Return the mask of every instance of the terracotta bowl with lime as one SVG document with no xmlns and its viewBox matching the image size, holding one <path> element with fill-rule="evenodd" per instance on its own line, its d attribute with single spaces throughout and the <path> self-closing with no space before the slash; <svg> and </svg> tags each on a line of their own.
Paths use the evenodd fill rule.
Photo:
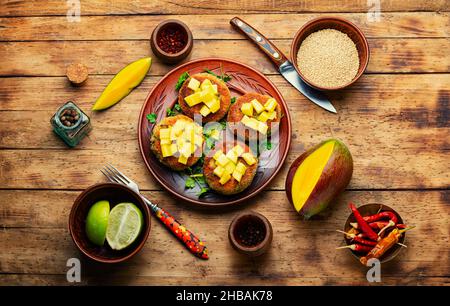
<svg viewBox="0 0 450 306">
<path fill-rule="evenodd" d="M 140 196 L 125 186 L 113 183 L 104 183 L 89 187 L 78 196 L 74 203 L 69 216 L 69 229 L 72 239 L 80 251 L 89 258 L 98 262 L 107 263 L 115 263 L 124 261 L 132 257 L 142 249 L 149 235 L 151 225 L 150 210 Z"/>
</svg>

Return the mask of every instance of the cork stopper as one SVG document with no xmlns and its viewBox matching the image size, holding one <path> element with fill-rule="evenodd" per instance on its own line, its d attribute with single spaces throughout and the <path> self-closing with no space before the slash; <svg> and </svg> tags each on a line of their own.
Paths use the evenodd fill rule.
<svg viewBox="0 0 450 306">
<path fill-rule="evenodd" d="M 80 86 L 87 80 L 88 76 L 88 70 L 86 66 L 80 63 L 73 63 L 66 67 L 66 75 L 69 81 L 75 86 Z"/>
</svg>

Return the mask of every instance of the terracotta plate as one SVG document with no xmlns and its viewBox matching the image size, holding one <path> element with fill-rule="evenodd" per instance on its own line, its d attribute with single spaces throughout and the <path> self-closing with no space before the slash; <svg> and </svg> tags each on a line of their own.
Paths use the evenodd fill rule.
<svg viewBox="0 0 450 306">
<path fill-rule="evenodd" d="M 172 70 L 157 83 L 150 92 L 143 106 L 139 117 L 138 136 L 141 154 L 148 169 L 162 186 L 179 199 L 204 206 L 220 207 L 240 203 L 256 195 L 272 180 L 279 171 L 286 158 L 289 149 L 291 138 L 291 122 L 287 105 L 278 89 L 263 74 L 248 66 L 231 60 L 216 58 L 205 58 L 186 63 Z M 187 71 L 190 75 L 204 71 L 208 69 L 218 74 L 225 73 L 233 77 L 227 84 L 230 89 L 232 97 L 238 97 L 247 92 L 256 92 L 272 96 L 281 103 L 284 115 L 281 119 L 279 137 L 278 141 L 272 143 L 272 149 L 261 154 L 258 171 L 252 184 L 244 191 L 236 195 L 226 196 L 211 192 L 199 198 L 197 194 L 201 188 L 197 186 L 192 189 L 185 189 L 185 183 L 186 175 L 172 170 L 159 163 L 150 150 L 150 137 L 153 126 L 146 118 L 147 114 L 153 113 L 157 114 L 157 123 L 166 116 L 167 108 L 171 108 L 176 103 L 178 92 L 174 88 L 181 74 Z"/>
</svg>

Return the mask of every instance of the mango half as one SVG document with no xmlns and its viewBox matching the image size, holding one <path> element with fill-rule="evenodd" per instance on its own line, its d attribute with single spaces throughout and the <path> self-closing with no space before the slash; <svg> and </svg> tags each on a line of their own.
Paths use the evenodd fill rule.
<svg viewBox="0 0 450 306">
<path fill-rule="evenodd" d="M 350 152 L 344 143 L 336 139 L 329 139 L 309 149 L 295 160 L 291 166 L 287 175 L 285 189 L 289 200 L 296 210 L 304 219 L 308 219 L 324 210 L 340 193 L 344 191 L 351 179 L 353 170 L 353 160 Z"/>
<path fill-rule="evenodd" d="M 152 59 L 149 57 L 143 58 L 131 63 L 118 72 L 110 82 L 96 101 L 92 109 L 95 111 L 102 110 L 110 107 L 118 102 L 126 96 L 136 87 L 142 82 L 151 66 Z"/>
</svg>

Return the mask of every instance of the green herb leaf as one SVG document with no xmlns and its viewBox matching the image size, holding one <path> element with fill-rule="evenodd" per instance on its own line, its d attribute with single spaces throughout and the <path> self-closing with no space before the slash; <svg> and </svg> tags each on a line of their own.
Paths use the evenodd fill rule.
<svg viewBox="0 0 450 306">
<path fill-rule="evenodd" d="M 203 196 L 210 191 L 210 189 L 206 187 L 202 187 L 199 193 L 197 193 L 197 195 L 199 198 Z"/>
<path fill-rule="evenodd" d="M 157 117 L 155 113 L 150 113 L 149 115 L 148 113 L 146 117 L 150 123 L 156 123 L 156 119 Z"/>
<path fill-rule="evenodd" d="M 215 139 L 214 139 L 211 137 L 207 137 L 206 140 L 206 142 L 205 142 L 208 149 L 213 149 L 215 146 Z"/>
<path fill-rule="evenodd" d="M 190 177 L 188 177 L 185 182 L 185 188 L 191 189 L 195 187 L 196 182 L 194 178 Z"/>
<path fill-rule="evenodd" d="M 234 104 L 236 101 L 236 97 L 232 97 L 231 100 L 231 104 Z"/>
<path fill-rule="evenodd" d="M 179 78 L 175 87 L 176 90 L 179 90 L 182 86 L 183 84 L 190 76 L 188 72 L 184 72 Z"/>
<path fill-rule="evenodd" d="M 264 144 L 267 150 L 271 150 L 272 148 L 272 144 L 270 140 L 269 140 L 264 143 L 266 144 Z"/>
<path fill-rule="evenodd" d="M 218 78 L 224 80 L 222 81 L 227 82 L 231 80 L 232 78 L 232 77 L 226 74 L 223 74 L 220 76 L 208 69 L 205 69 L 205 72 L 214 76 Z"/>
<path fill-rule="evenodd" d="M 180 105 L 178 104 L 180 103 L 176 103 L 174 106 L 174 109 L 179 112 L 183 111 L 182 110 Z"/>
<path fill-rule="evenodd" d="M 168 117 L 176 115 L 176 111 L 175 113 L 171 108 L 167 108 L 167 111 L 166 112 Z"/>
</svg>

